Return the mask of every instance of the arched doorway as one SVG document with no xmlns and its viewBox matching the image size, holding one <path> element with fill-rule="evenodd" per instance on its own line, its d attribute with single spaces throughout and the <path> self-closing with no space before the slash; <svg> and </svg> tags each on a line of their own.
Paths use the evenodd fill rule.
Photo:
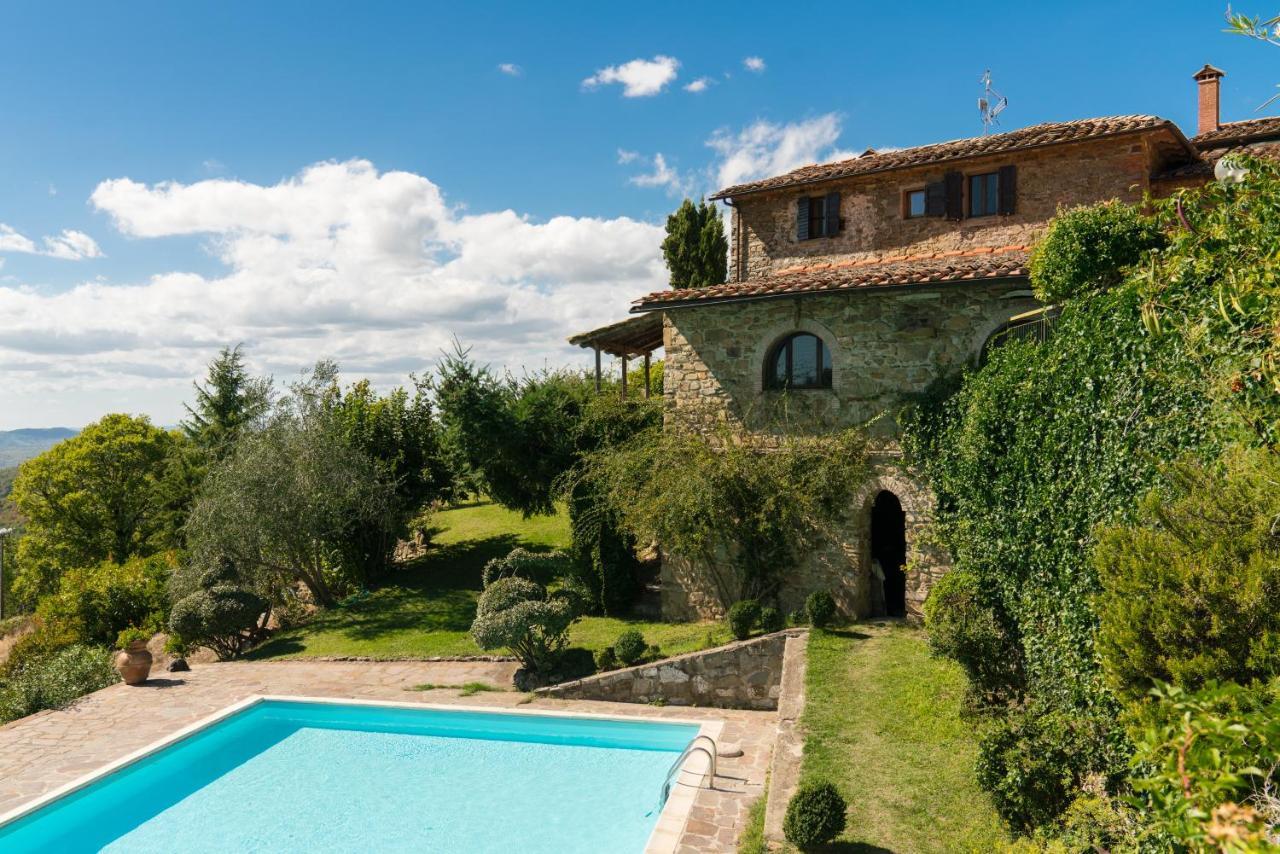
<svg viewBox="0 0 1280 854">
<path fill-rule="evenodd" d="M 877 494 L 872 508 L 870 529 L 871 559 L 880 566 L 878 574 L 872 566 L 871 580 L 872 588 L 872 609 L 874 615 L 906 616 L 906 579 L 904 571 L 906 556 L 905 515 L 899 500 L 891 491 L 883 490 Z"/>
</svg>

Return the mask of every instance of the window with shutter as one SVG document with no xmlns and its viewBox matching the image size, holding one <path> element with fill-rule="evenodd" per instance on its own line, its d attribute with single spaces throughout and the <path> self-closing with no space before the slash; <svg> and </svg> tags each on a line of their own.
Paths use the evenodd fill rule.
<svg viewBox="0 0 1280 854">
<path fill-rule="evenodd" d="M 998 174 L 998 213 L 1002 215 L 1011 215 L 1015 213 L 1016 205 L 1016 165 L 1007 165 L 1000 168 Z"/>
<path fill-rule="evenodd" d="M 826 195 L 824 207 L 824 222 L 825 228 L 823 233 L 827 236 L 835 236 L 839 233 L 840 217 L 839 213 L 840 207 L 840 192 L 831 192 Z"/>
<path fill-rule="evenodd" d="M 924 215 L 932 217 L 944 217 L 947 213 L 947 204 L 946 185 L 945 180 L 928 184 L 924 190 L 925 198 L 925 208 Z"/>
<path fill-rule="evenodd" d="M 797 240 L 801 241 L 808 240 L 810 236 L 810 223 L 809 218 L 810 208 L 809 199 L 805 197 L 797 200 Z"/>
<path fill-rule="evenodd" d="M 1000 173 L 994 172 L 969 176 L 969 216 L 976 217 L 994 215 L 999 212 L 999 200 L 1000 196 L 999 183 Z"/>
<path fill-rule="evenodd" d="M 945 215 L 947 219 L 959 221 L 964 217 L 963 195 L 964 191 L 964 175 L 959 172 L 949 172 L 944 176 L 945 192 Z"/>
</svg>

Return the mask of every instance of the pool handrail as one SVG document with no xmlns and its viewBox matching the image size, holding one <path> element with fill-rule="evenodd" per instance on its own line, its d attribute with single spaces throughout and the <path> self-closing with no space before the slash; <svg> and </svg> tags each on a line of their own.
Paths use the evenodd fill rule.
<svg viewBox="0 0 1280 854">
<path fill-rule="evenodd" d="M 703 773 L 710 776 L 710 786 L 714 787 L 714 782 L 717 775 L 716 757 L 718 752 L 718 747 L 713 739 L 705 734 L 699 734 L 693 738 L 669 768 L 665 776 L 661 790 L 659 806 L 664 805 L 669 796 L 671 787 L 671 779 L 674 773 L 681 769 L 683 762 L 695 752 L 702 752 L 708 757 L 709 763 L 708 771 Z M 712 746 L 709 750 L 698 743 L 705 740 Z"/>
</svg>

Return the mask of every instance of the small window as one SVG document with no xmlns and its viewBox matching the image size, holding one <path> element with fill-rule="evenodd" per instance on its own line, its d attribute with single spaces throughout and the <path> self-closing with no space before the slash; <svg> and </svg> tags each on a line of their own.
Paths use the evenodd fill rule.
<svg viewBox="0 0 1280 854">
<path fill-rule="evenodd" d="M 999 172 L 969 176 L 969 216 L 974 217 L 993 215 L 999 213 Z"/>
<path fill-rule="evenodd" d="M 827 233 L 825 225 L 825 206 L 823 197 L 818 196 L 808 198 L 809 212 L 809 237 L 820 237 Z"/>
<path fill-rule="evenodd" d="M 765 388 L 777 390 L 828 389 L 832 387 L 832 365 L 830 351 L 819 337 L 808 333 L 795 333 L 782 340 L 771 350 L 765 368 Z"/>
<path fill-rule="evenodd" d="M 904 214 L 905 218 L 917 218 L 926 216 L 927 206 L 927 191 L 924 189 L 919 189 L 905 192 L 904 207 Z"/>
</svg>

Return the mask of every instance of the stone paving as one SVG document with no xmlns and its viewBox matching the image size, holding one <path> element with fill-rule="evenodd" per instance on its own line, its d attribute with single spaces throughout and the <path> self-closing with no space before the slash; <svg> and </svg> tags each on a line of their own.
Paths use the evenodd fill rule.
<svg viewBox="0 0 1280 854">
<path fill-rule="evenodd" d="M 676 849 L 680 852 L 734 852 L 751 803 L 762 794 L 776 734 L 776 713 L 537 698 L 530 703 L 525 695 L 513 691 L 484 692 L 461 698 L 457 689 L 411 690 L 422 684 L 459 686 L 471 681 L 509 687 L 515 664 L 507 662 L 283 662 L 202 664 L 185 673 L 157 673 L 143 686 L 116 685 L 92 694 L 67 709 L 40 713 L 0 727 L 0 814 L 14 808 L 147 745 L 246 697 L 265 694 L 387 700 L 402 702 L 562 710 L 576 712 L 725 722 L 719 744 L 740 746 L 742 757 L 720 759 L 715 789 L 699 789 Z"/>
</svg>

